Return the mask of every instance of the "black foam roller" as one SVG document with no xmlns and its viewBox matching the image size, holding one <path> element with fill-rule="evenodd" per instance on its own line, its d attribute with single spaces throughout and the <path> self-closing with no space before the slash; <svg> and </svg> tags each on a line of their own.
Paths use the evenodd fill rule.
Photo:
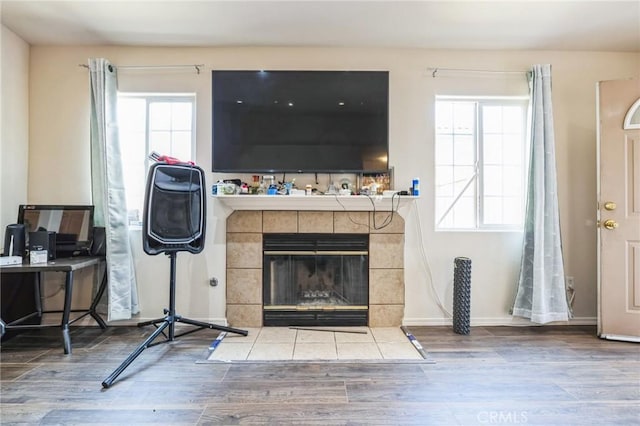
<svg viewBox="0 0 640 426">
<path fill-rule="evenodd" d="M 464 257 L 457 257 L 454 261 L 453 312 L 453 331 L 458 334 L 468 335 L 470 332 L 470 314 L 471 282 L 471 260 Z"/>
</svg>

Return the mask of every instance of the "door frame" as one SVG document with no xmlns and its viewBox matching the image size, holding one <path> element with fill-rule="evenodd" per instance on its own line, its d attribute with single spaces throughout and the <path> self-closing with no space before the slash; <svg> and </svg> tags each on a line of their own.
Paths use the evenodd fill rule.
<svg viewBox="0 0 640 426">
<path fill-rule="evenodd" d="M 614 334 L 611 333 L 603 334 L 601 293 L 602 295 L 602 235 L 603 229 L 601 225 L 602 216 L 601 207 L 602 198 L 601 189 L 601 158 L 602 142 L 601 127 L 600 92 L 601 82 L 597 82 L 596 87 L 596 120 L 597 125 L 596 156 L 597 178 L 596 187 L 597 194 L 596 207 L 597 233 L 597 333 L 600 338 L 611 340 L 640 343 L 640 336 L 633 336 Z M 640 97 L 629 108 L 626 112 L 623 120 L 620 124 L 623 128 L 630 111 L 637 107 L 640 102 Z"/>
</svg>

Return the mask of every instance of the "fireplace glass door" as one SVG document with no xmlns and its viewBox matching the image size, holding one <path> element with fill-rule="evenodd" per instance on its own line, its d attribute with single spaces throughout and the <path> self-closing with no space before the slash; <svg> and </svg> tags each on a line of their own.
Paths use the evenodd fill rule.
<svg viewBox="0 0 640 426">
<path fill-rule="evenodd" d="M 275 242 L 266 235 L 263 264 L 264 302 L 263 308 L 265 325 L 367 325 L 368 295 L 368 235 L 325 234 L 311 235 L 286 235 L 279 234 Z"/>
</svg>

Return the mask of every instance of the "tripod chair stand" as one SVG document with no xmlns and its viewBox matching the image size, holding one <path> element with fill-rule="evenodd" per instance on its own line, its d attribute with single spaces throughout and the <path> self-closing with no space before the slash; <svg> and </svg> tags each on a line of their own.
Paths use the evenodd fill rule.
<svg viewBox="0 0 640 426">
<path fill-rule="evenodd" d="M 204 197 L 204 173 L 202 169 L 192 164 L 181 163 L 177 164 L 157 163 L 150 167 L 146 188 L 143 222 L 143 248 L 146 253 L 152 255 L 163 253 L 169 256 L 170 262 L 169 297 L 169 307 L 164 310 L 165 317 L 139 323 L 138 327 L 152 325 L 157 329 L 129 355 L 102 383 L 103 388 L 109 388 L 117 377 L 148 347 L 173 341 L 178 337 L 205 329 L 213 329 L 247 336 L 248 331 L 211 324 L 182 317 L 175 313 L 176 274 L 176 264 L 177 252 L 184 251 L 198 254 L 204 247 L 206 204 Z M 196 327 L 176 334 L 175 326 L 179 322 Z M 165 336 L 163 340 L 155 340 L 161 335 Z"/>
</svg>

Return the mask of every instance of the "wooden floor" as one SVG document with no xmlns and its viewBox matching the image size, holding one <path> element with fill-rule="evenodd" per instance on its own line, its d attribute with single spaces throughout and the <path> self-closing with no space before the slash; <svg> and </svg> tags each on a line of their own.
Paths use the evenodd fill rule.
<svg viewBox="0 0 640 426">
<path fill-rule="evenodd" d="M 103 389 L 101 383 L 152 330 L 148 328 L 110 327 L 106 332 L 96 328 L 75 328 L 72 333 L 73 355 L 63 355 L 59 330 L 38 331 L 20 335 L 1 345 L 0 424 L 138 424 L 203 425 L 210 424 L 423 425 L 640 425 L 640 345 L 597 339 L 594 327 L 523 327 L 474 327 L 469 336 L 456 335 L 447 327 L 409 327 L 412 333 L 426 349 L 432 362 L 380 363 L 198 363 L 206 357 L 208 344 L 217 336 L 213 330 L 201 331 L 168 343 L 146 349 L 122 374 L 109 389 Z"/>
</svg>

